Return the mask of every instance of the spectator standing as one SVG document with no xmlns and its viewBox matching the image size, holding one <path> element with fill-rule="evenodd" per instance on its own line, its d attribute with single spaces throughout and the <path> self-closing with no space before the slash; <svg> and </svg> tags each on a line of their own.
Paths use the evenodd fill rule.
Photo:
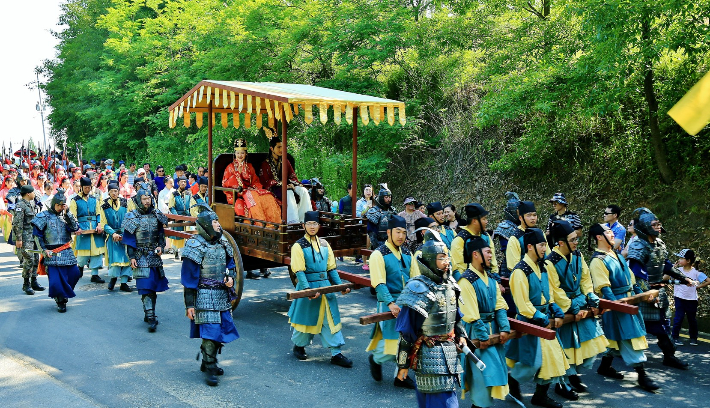
<svg viewBox="0 0 710 408">
<path fill-rule="evenodd" d="M 163 166 L 158 166 L 156 170 L 156 175 L 153 179 L 159 193 L 166 187 L 166 179 L 165 170 Z"/>
<path fill-rule="evenodd" d="M 127 181 L 132 187 L 134 183 L 136 175 L 136 164 L 134 163 L 130 163 L 129 170 L 125 172 L 128 178 Z"/>
<path fill-rule="evenodd" d="M 416 220 L 427 217 L 425 214 L 415 208 L 416 202 L 417 200 L 410 196 L 404 199 L 404 205 L 405 209 L 398 214 L 400 217 L 404 218 L 406 222 L 407 240 L 405 243 L 411 250 L 415 245 L 417 241 L 415 233 L 415 224 Z"/>
<path fill-rule="evenodd" d="M 461 219 L 456 212 L 456 207 L 452 204 L 447 204 L 444 208 L 444 214 L 445 220 L 449 228 L 457 233 L 460 229 L 460 225 L 462 225 Z"/>
<path fill-rule="evenodd" d="M 675 314 L 672 335 L 676 346 L 685 345 L 679 338 L 680 330 L 684 319 L 687 315 L 689 328 L 690 345 L 698 346 L 698 328 L 696 316 L 698 305 L 698 299 L 697 290 L 710 284 L 710 279 L 703 273 L 693 267 L 696 260 L 696 255 L 692 249 L 684 249 L 675 255 L 680 257 L 675 264 L 686 277 L 692 279 L 697 284 L 689 286 L 675 281 L 674 291 Z"/>
<path fill-rule="evenodd" d="M 158 199 L 158 209 L 163 213 L 169 213 L 169 209 L 168 204 L 173 191 L 174 191 L 172 178 L 169 176 L 165 176 L 164 181 L 164 188 L 159 192 Z"/>
<path fill-rule="evenodd" d="M 565 220 L 569 222 L 577 233 L 578 237 L 582 238 L 582 225 L 581 220 L 578 214 L 568 210 L 568 203 L 563 193 L 559 192 L 553 195 L 553 196 L 549 201 L 552 205 L 555 212 L 550 215 L 549 218 L 546 229 L 546 234 L 549 234 L 550 227 L 555 220 Z"/>
<path fill-rule="evenodd" d="M 618 221 L 621 212 L 621 208 L 618 205 L 612 204 L 605 209 L 603 217 L 604 221 L 614 234 L 614 242 L 613 249 L 619 253 L 624 249 L 626 230 Z"/>
<path fill-rule="evenodd" d="M 352 215 L 353 210 L 352 195 L 351 197 L 352 191 L 352 182 L 349 182 L 347 188 L 347 195 L 343 197 L 339 200 L 338 207 L 338 214 Z"/>
<path fill-rule="evenodd" d="M 154 173 L 150 168 L 150 164 L 148 163 L 144 163 L 143 168 L 146 172 L 146 177 L 152 180 L 155 178 L 155 174 Z"/>
<path fill-rule="evenodd" d="M 365 213 L 371 208 L 373 204 L 372 200 L 373 190 L 371 184 L 365 184 L 363 190 L 363 196 L 357 201 L 356 206 L 356 217 L 364 217 Z M 369 266 L 367 263 L 367 256 L 362 256 L 363 264 L 363 270 L 369 271 Z M 371 244 L 370 245 L 369 233 L 367 236 L 366 248 L 369 248 Z"/>
</svg>

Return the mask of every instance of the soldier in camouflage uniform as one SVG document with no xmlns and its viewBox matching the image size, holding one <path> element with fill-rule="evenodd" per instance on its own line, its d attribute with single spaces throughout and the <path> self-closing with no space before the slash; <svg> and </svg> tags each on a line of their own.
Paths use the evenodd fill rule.
<svg viewBox="0 0 710 408">
<path fill-rule="evenodd" d="M 33 233 L 44 252 L 43 262 L 46 267 L 49 284 L 48 296 L 54 299 L 60 313 L 66 312 L 66 306 L 68 299 L 76 296 L 73 289 L 81 276 L 74 253 L 70 246 L 72 240 L 71 233 L 80 229 L 77 219 L 68 210 L 64 190 L 58 189 L 51 202 L 49 209 L 38 214 L 32 219 Z"/>
<path fill-rule="evenodd" d="M 16 185 L 8 191 L 5 198 L 7 201 L 7 210 L 14 219 L 16 208 L 21 198 L 21 188 L 28 184 L 28 180 L 20 172 L 16 178 Z M 15 245 L 15 235 L 11 226 L 10 230 L 10 234 L 7 238 L 7 243 L 11 245 Z M 14 251 L 20 263 L 20 267 L 24 265 L 24 260 L 20 251 Z"/>
<path fill-rule="evenodd" d="M 23 260 L 23 265 L 22 276 L 24 281 L 22 289 L 27 295 L 34 295 L 34 291 L 43 291 L 44 289 L 37 281 L 37 270 L 39 258 L 39 254 L 27 252 L 36 249 L 32 233 L 32 227 L 31 223 L 35 216 L 35 207 L 34 199 L 35 195 L 34 188 L 28 184 L 21 187 L 21 198 L 16 204 L 14 217 L 12 222 L 15 239 L 15 245 Z"/>
<path fill-rule="evenodd" d="M 628 250 L 628 256 L 629 266 L 635 276 L 637 283 L 643 291 L 658 289 L 660 294 L 654 303 L 639 303 L 639 311 L 643 317 L 647 333 L 657 337 L 659 346 L 664 354 L 663 365 L 686 370 L 689 365 L 675 357 L 676 348 L 670 336 L 669 328 L 666 324 L 669 303 L 664 282 L 664 274 L 677 280 L 677 284 L 693 284 L 691 280 L 675 269 L 668 259 L 668 250 L 660 238 L 661 224 L 657 217 L 647 208 L 639 208 L 634 211 L 634 230 L 639 238 L 629 243 Z"/>
<path fill-rule="evenodd" d="M 136 204 L 138 208 L 128 213 L 125 217 L 122 224 L 123 232 L 123 242 L 126 246 L 127 251 L 133 270 L 133 276 L 136 280 L 136 288 L 141 296 L 144 310 L 144 321 L 149 324 L 148 332 L 155 332 L 159 323 L 155 313 L 155 309 L 157 298 L 157 292 L 162 292 L 168 289 L 168 281 L 164 273 L 161 255 L 166 244 L 165 240 L 164 227 L 168 222 L 167 217 L 155 208 L 152 194 L 147 189 L 141 189 L 137 194 Z"/>
<path fill-rule="evenodd" d="M 239 338 L 231 313 L 231 301 L 236 299 L 234 285 L 237 269 L 234 258 L 234 250 L 224 236 L 216 214 L 205 206 L 201 206 L 201 211 L 198 215 L 196 223 L 198 234 L 187 240 L 182 255 L 182 263 L 181 281 L 184 287 L 184 298 L 187 316 L 190 320 L 190 338 L 201 338 L 202 363 L 200 368 L 205 374 L 207 385 L 218 386 L 218 375 L 223 375 L 223 369 L 217 366 L 217 355 L 223 345 Z"/>
<path fill-rule="evenodd" d="M 433 237 L 425 241 L 421 249 L 421 255 L 415 259 L 421 274 L 409 280 L 397 301 L 400 311 L 397 317 L 396 329 L 400 334 L 397 354 L 398 376 L 400 380 L 406 380 L 409 368 L 415 371 L 417 400 L 420 407 L 459 407 L 455 389 L 461 386 L 460 376 L 463 371 L 459 358 L 457 344 L 464 347 L 467 337 L 461 321 L 458 306 L 460 289 L 450 274 L 450 263 L 446 246 L 440 239 Z"/>
</svg>

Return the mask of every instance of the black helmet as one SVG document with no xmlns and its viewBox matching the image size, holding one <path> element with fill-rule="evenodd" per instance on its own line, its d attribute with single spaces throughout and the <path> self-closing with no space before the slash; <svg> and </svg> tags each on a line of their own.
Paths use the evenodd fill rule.
<svg viewBox="0 0 710 408">
<path fill-rule="evenodd" d="M 438 233 L 432 230 L 430 230 L 424 233 L 424 244 L 420 247 L 421 255 L 416 259 L 437 277 L 441 279 L 447 271 L 438 269 L 436 263 L 438 254 L 448 254 L 448 250 L 446 246 L 442 241 Z"/>
<path fill-rule="evenodd" d="M 505 220 L 506 219 L 518 225 L 520 224 L 517 211 L 520 199 L 517 193 L 513 192 L 506 192 L 505 197 L 507 201 L 505 210 L 504 211 Z"/>
<path fill-rule="evenodd" d="M 218 215 L 206 205 L 201 202 L 198 206 L 200 211 L 197 217 L 196 224 L 196 229 L 201 236 L 208 241 L 214 241 L 218 239 L 222 236 L 222 231 L 215 231 L 212 225 L 212 221 L 218 220 Z"/>
<path fill-rule="evenodd" d="M 649 236 L 657 237 L 660 234 L 655 230 L 653 229 L 652 224 L 653 222 L 658 220 L 657 216 L 646 207 L 636 208 L 633 212 L 634 229 L 638 236 L 643 239 L 647 241 Z"/>
<path fill-rule="evenodd" d="M 133 197 L 135 203 L 140 212 L 144 214 L 148 213 L 150 209 L 153 205 L 153 197 L 149 190 L 147 190 L 144 188 L 140 188 L 137 193 L 137 195 Z M 151 199 L 151 205 L 147 207 L 144 206 L 142 202 L 142 196 L 149 196 Z"/>
<path fill-rule="evenodd" d="M 66 200 L 65 191 L 64 189 L 59 188 L 52 198 L 51 203 L 50 209 L 48 209 L 52 212 L 55 212 L 54 207 L 58 204 L 64 205 L 66 204 Z"/>
</svg>

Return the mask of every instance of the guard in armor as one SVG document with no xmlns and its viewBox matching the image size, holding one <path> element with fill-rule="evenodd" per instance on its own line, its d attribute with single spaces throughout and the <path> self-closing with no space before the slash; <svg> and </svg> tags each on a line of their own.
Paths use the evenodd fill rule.
<svg viewBox="0 0 710 408">
<path fill-rule="evenodd" d="M 654 303 L 648 303 L 644 302 L 639 305 L 639 312 L 643 317 L 647 333 L 657 337 L 659 346 L 664 354 L 663 365 L 685 370 L 689 365 L 675 356 L 676 347 L 671 338 L 669 328 L 665 323 L 668 316 L 669 301 L 664 281 L 671 277 L 676 280 L 675 284 L 683 284 L 692 285 L 693 281 L 674 268 L 672 263 L 668 259 L 668 251 L 664 243 L 660 238 L 661 224 L 657 217 L 647 208 L 639 208 L 634 211 L 634 230 L 639 238 L 629 242 L 628 253 L 629 266 L 635 276 L 637 283 L 643 292 L 657 288 L 660 294 Z"/>
<path fill-rule="evenodd" d="M 375 289 L 377 297 L 377 313 L 390 312 L 397 318 L 401 308 L 396 303 L 407 281 L 411 278 L 410 271 L 412 260 L 409 250 L 404 245 L 407 236 L 406 221 L 398 215 L 390 215 L 386 232 L 387 236 L 386 242 L 371 253 L 370 260 L 370 271 L 371 285 Z M 386 362 L 396 362 L 399 334 L 396 329 L 396 323 L 393 319 L 376 323 L 370 336 L 371 340 L 366 351 L 372 351 L 369 360 L 371 375 L 377 381 L 382 381 L 382 364 Z M 395 377 L 394 385 L 400 387 L 414 389 L 416 384 L 408 377 L 403 379 Z"/>
<path fill-rule="evenodd" d="M 130 260 L 127 254 L 126 247 L 122 242 L 122 236 L 123 232 L 122 227 L 123 220 L 128 212 L 128 200 L 119 196 L 119 186 L 117 181 L 111 181 L 108 185 L 108 191 L 109 197 L 105 199 L 100 208 L 100 227 L 106 232 L 106 262 L 109 269 L 110 280 L 108 286 L 108 290 L 112 291 L 120 277 L 120 290 L 126 292 L 131 292 L 132 290 L 127 283 L 132 274 Z"/>
<path fill-rule="evenodd" d="M 81 190 L 71 200 L 69 206 L 69 210 L 76 218 L 78 222 L 81 230 L 95 230 L 97 233 L 77 235 L 75 241 L 75 253 L 80 270 L 83 276 L 83 268 L 88 265 L 91 272 L 91 282 L 100 283 L 106 283 L 99 275 L 99 270 L 103 265 L 103 260 L 105 252 L 105 243 L 103 235 L 103 230 L 100 225 L 100 200 L 90 194 L 92 188 L 91 181 L 87 176 L 80 179 Z"/>
<path fill-rule="evenodd" d="M 479 340 L 480 346 L 475 351 L 476 356 L 487 365 L 484 372 L 480 370 L 473 364 L 464 358 L 464 398 L 466 392 L 471 392 L 472 407 L 491 407 L 494 399 L 503 400 L 509 392 L 508 380 L 504 346 L 509 337 L 510 326 L 507 314 L 508 305 L 502 296 L 500 287 L 490 271 L 490 264 L 493 258 L 493 251 L 488 241 L 481 236 L 473 236 L 465 242 L 465 261 L 468 266 L 458 283 L 461 289 L 461 296 L 459 300 L 459 307 L 463 315 L 464 327 L 468 338 Z M 490 337 L 493 333 L 499 335 L 500 343 L 490 346 Z"/>
<path fill-rule="evenodd" d="M 497 282 L 501 280 L 498 275 L 498 264 L 495 255 L 495 245 L 493 241 L 486 231 L 488 223 L 488 216 L 489 212 L 483 208 L 481 204 L 477 203 L 466 204 L 464 208 L 466 216 L 466 225 L 462 227 L 451 245 L 451 253 L 453 276 L 457 282 L 461 279 L 463 272 L 468 268 L 468 262 L 465 261 L 465 242 L 474 237 L 479 236 L 486 242 L 493 252 L 490 262 L 486 262 L 487 272 L 491 272 Z"/>
<path fill-rule="evenodd" d="M 320 334 L 323 347 L 329 348 L 331 352 L 331 364 L 347 368 L 352 367 L 353 362 L 341 353 L 341 348 L 345 343 L 341 330 L 342 326 L 336 294 L 330 293 L 323 295 L 318 293 L 310 298 L 300 298 L 293 301 L 289 309 L 288 314 L 293 333 L 291 339 L 294 344 L 293 352 L 295 357 L 301 360 L 307 360 L 305 346 L 309 345 L 316 334 Z M 310 211 L 305 213 L 304 222 L 305 236 L 296 241 L 291 250 L 291 269 L 296 275 L 296 290 L 302 290 L 343 284 L 337 271 L 336 260 L 331 248 L 325 240 L 317 237 L 319 226 L 319 211 Z M 346 289 L 343 294 L 349 293 L 351 289 Z"/>
<path fill-rule="evenodd" d="M 400 334 L 397 353 L 398 377 L 402 382 L 408 380 L 408 369 L 414 370 L 416 381 L 416 394 L 419 407 L 459 407 L 455 388 L 461 385 L 460 376 L 463 371 L 459 358 L 458 346 L 465 346 L 467 337 L 461 321 L 458 306 L 460 290 L 450 274 L 450 262 L 446 245 L 435 236 L 426 240 L 421 249 L 421 256 L 415 259 L 421 274 L 408 281 L 397 301 L 400 308 L 396 321 L 396 330 Z"/>
<path fill-rule="evenodd" d="M 543 266 L 547 244 L 544 232 L 537 228 L 527 228 L 523 237 L 523 247 L 527 249 L 524 257 L 513 269 L 510 279 L 510 288 L 518 312 L 516 319 L 548 328 L 560 328 L 565 314 L 554 302 L 547 271 Z M 547 393 L 551 384 L 560 382 L 570 367 L 558 338 L 548 340 L 530 335 L 510 340 L 506 353 L 507 365 L 511 368 L 509 377 L 510 395 L 522 402 L 519 383 L 532 381 L 536 382 L 536 390 L 531 400 L 532 404 L 549 408 L 561 408 L 562 404 L 550 398 Z"/>
<path fill-rule="evenodd" d="M 425 242 L 425 235 L 430 229 L 433 230 L 439 225 L 433 218 L 425 217 L 416 220 L 414 223 L 416 228 L 414 232 L 415 240 L 412 246 L 415 248 L 413 255 L 415 259 L 421 255 L 421 248 Z M 412 262 L 410 269 L 410 278 L 420 275 L 417 262 Z M 431 237 L 431 234 L 426 235 Z"/>
<path fill-rule="evenodd" d="M 597 373 L 603 376 L 615 379 L 623 379 L 625 376 L 612 367 L 613 357 L 621 357 L 626 364 L 634 368 L 638 375 L 638 382 L 641 387 L 649 391 L 653 391 L 659 388 L 646 374 L 644 364 L 647 360 L 644 352 L 648 347 L 644 322 L 642 315 L 632 315 L 614 311 L 608 311 L 602 315 L 602 326 L 609 343 L 608 350 L 602 357 Z M 589 231 L 590 244 L 595 243 L 596 249 L 590 263 L 590 269 L 595 292 L 605 299 L 614 301 L 643 292 L 637 284 L 634 275 L 629 268 L 624 257 L 613 250 L 614 234 L 612 230 L 604 224 L 593 224 Z"/>
<path fill-rule="evenodd" d="M 74 253 L 71 248 L 72 239 L 71 233 L 79 230 L 79 225 L 75 217 L 68 211 L 64 190 L 59 189 L 52 199 L 49 209 L 38 214 L 32 221 L 33 233 L 44 253 L 42 261 L 46 269 L 49 285 L 48 295 L 55 300 L 60 313 L 66 312 L 66 306 L 68 299 L 76 296 L 73 289 L 81 276 Z"/>
<path fill-rule="evenodd" d="M 165 243 L 164 227 L 168 222 L 167 217 L 156 209 L 150 191 L 142 189 L 137 193 L 139 207 L 126 215 L 122 223 L 123 235 L 123 243 L 126 247 L 133 272 L 133 276 L 136 281 L 136 287 L 142 299 L 144 314 L 144 321 L 149 324 L 148 332 L 155 332 L 159 323 L 155 312 L 157 297 L 157 292 L 162 292 L 168 289 L 168 281 L 165 275 L 161 257 Z"/>
<path fill-rule="evenodd" d="M 28 295 L 34 295 L 34 291 L 43 291 L 44 289 L 37 281 L 37 271 L 39 259 L 38 253 L 29 251 L 36 251 L 35 243 L 32 235 L 33 228 L 31 223 L 35 216 L 35 212 L 36 206 L 34 202 L 35 193 L 33 187 L 29 185 L 25 185 L 21 187 L 21 199 L 16 203 L 15 212 L 12 223 L 16 249 L 23 259 L 22 270 L 23 283 L 22 290 Z"/>
<path fill-rule="evenodd" d="M 374 198 L 372 207 L 365 213 L 365 217 L 368 221 L 367 229 L 370 237 L 371 247 L 374 250 L 385 244 L 388 239 L 388 221 L 391 216 L 396 215 L 396 211 L 392 204 L 392 196 L 391 192 L 388 188 L 386 183 L 383 183 L 377 197 Z"/>
<path fill-rule="evenodd" d="M 207 177 L 198 177 L 198 182 L 199 188 L 198 192 L 191 197 L 190 215 L 194 217 L 198 215 L 201 210 L 201 205 L 209 206 L 209 200 L 207 191 L 208 187 L 208 181 Z"/>
<path fill-rule="evenodd" d="M 427 210 L 427 215 L 432 218 L 436 221 L 438 225 L 434 230 L 438 232 L 444 244 L 446 245 L 447 249 L 451 249 L 452 243 L 456 235 L 454 231 L 450 228 L 445 220 L 443 209 L 443 205 L 439 202 L 430 203 L 426 206 Z"/>
<path fill-rule="evenodd" d="M 177 180 L 178 188 L 174 190 L 169 198 L 168 204 L 169 212 L 175 215 L 190 216 L 191 196 L 190 190 L 186 192 L 187 180 L 184 176 L 180 176 Z M 175 254 L 175 259 L 179 259 L 179 249 L 183 248 L 185 244 L 184 238 L 176 237 L 171 238 Z M 175 231 L 184 231 L 184 227 L 176 227 Z"/>
<path fill-rule="evenodd" d="M 520 223 L 517 213 L 518 205 L 520 201 L 518 194 L 514 192 L 506 192 L 505 197 L 507 201 L 503 221 L 499 223 L 493 233 L 493 239 L 498 241 L 497 250 L 493 254 L 500 258 L 499 267 L 499 275 L 502 277 L 509 277 L 511 272 L 507 267 L 506 252 L 509 239 L 514 234 Z"/>
<path fill-rule="evenodd" d="M 506 261 L 507 269 L 512 271 L 524 257 L 526 252 L 523 237 L 527 229 L 536 227 L 538 221 L 538 217 L 534 203 L 530 201 L 519 201 L 517 209 L 517 216 L 520 224 L 514 231 L 512 235 L 513 240 L 509 238 L 506 249 Z M 546 247 L 546 254 L 549 254 L 550 249 Z"/>
<path fill-rule="evenodd" d="M 588 313 L 599 307 L 599 298 L 595 295 L 590 272 L 582 254 L 577 250 L 579 238 L 573 226 L 566 220 L 556 220 L 550 225 L 548 239 L 549 245 L 555 247 L 546 258 L 545 265 L 555 302 L 563 312 L 575 316 L 575 322 L 561 326 L 558 331 L 558 336 L 565 352 L 570 367 L 567 371 L 566 381 L 556 384 L 555 393 L 569 400 L 578 400 L 578 392 L 586 392 L 587 388 L 581 381 L 579 373 L 582 369 L 590 369 L 598 355 L 606 351 L 608 342 L 601 327 L 595 318 L 586 318 Z"/>
<path fill-rule="evenodd" d="M 187 316 L 190 320 L 190 338 L 202 338 L 201 348 L 202 358 L 200 370 L 204 372 L 206 383 L 211 386 L 218 386 L 218 376 L 223 375 L 225 370 L 217 366 L 217 357 L 223 345 L 239 338 L 231 313 L 231 302 L 237 299 L 234 286 L 237 271 L 233 248 L 224 236 L 216 214 L 205 206 L 200 206 L 201 211 L 197 217 L 196 224 L 197 234 L 187 240 L 182 255 L 181 281 L 184 288 L 184 298 Z"/>
</svg>

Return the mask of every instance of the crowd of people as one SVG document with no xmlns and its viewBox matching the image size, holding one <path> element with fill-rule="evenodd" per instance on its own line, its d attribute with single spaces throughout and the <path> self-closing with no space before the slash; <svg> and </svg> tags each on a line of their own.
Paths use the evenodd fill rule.
<svg viewBox="0 0 710 408">
<path fill-rule="evenodd" d="M 233 162 L 217 177 L 237 217 L 281 224 L 280 201 L 288 200 L 287 222 L 303 224 L 304 236 L 291 247 L 291 265 L 298 292 L 342 284 L 335 257 L 327 241 L 318 237 L 321 211 L 359 216 L 366 225 L 370 258 L 356 258 L 370 274 L 371 290 L 378 302 L 374 310 L 387 316 L 375 324 L 368 344 L 370 373 L 375 381 L 383 381 L 383 364 L 395 364 L 394 386 L 414 389 L 420 407 L 458 407 L 457 389 L 462 389 L 473 407 L 488 407 L 509 396 L 522 402 L 520 382 L 535 383 L 532 405 L 554 408 L 563 406 L 547 394 L 550 387 L 565 400 L 576 400 L 588 389 L 581 377 L 599 357 L 598 374 L 616 380 L 625 376 L 613 367 L 615 357 L 637 371 L 639 387 L 652 392 L 660 387 L 646 372 L 647 335 L 657 337 L 665 366 L 685 370 L 689 366 L 675 355 L 682 321 L 688 317 L 690 345 L 697 345 L 697 290 L 710 284 L 693 250 L 679 250 L 675 263 L 661 237 L 665 231 L 658 217 L 648 208 L 636 208 L 626 229 L 621 223 L 622 208 L 609 204 L 594 224 L 585 227 L 561 192 L 548 200 L 553 210 L 542 227 L 535 204 L 508 191 L 503 221 L 489 229 L 488 210 L 479 203 L 467 203 L 459 213 L 454 205 L 436 201 L 423 204 L 413 197 L 403 199 L 403 211 L 396 211 L 388 185 L 364 185 L 361 197 L 353 204 L 350 184 L 339 201 L 329 200 L 319 179 L 299 180 L 287 160 L 287 197 L 282 196 L 282 142 L 272 134 L 268 157 L 257 167 L 249 161 L 247 141 L 235 140 Z M 191 338 L 201 338 L 202 370 L 208 385 L 217 385 L 223 369 L 217 366 L 217 356 L 224 344 L 239 338 L 230 310 L 235 295 L 236 262 L 216 215 L 209 207 L 206 168 L 188 174 L 186 165 L 176 166 L 174 175 L 167 175 L 162 165 L 153 173 L 148 162 L 141 168 L 119 161 L 116 170 L 111 159 L 65 166 L 57 158 L 47 163 L 27 160 L 18 165 L 4 163 L 0 205 L 1 223 L 6 242 L 13 244 L 22 267 L 23 291 L 29 295 L 45 290 L 36 279 L 38 274 L 48 274 L 49 293 L 63 314 L 78 282 L 88 268 L 93 283 L 106 284 L 99 271 L 108 268 L 108 290 L 134 291 L 127 283 L 135 278 L 149 332 L 157 331 L 156 295 L 168 289 L 161 256 L 165 250 L 182 260 L 181 278 Z M 304 361 L 315 334 L 331 352 L 331 363 L 348 369 L 354 363 L 341 353 L 345 342 L 335 293 L 316 293 L 294 300 L 288 313 L 295 357 Z M 196 232 L 190 239 L 166 239 L 167 213 L 196 217 Z M 612 309 L 598 317 L 601 301 L 614 302 L 644 294 L 637 316 Z M 552 340 L 533 335 L 511 337 L 511 319 L 556 331 Z M 675 320 L 670 324 L 668 283 L 674 283 Z M 584 259 L 581 243 L 586 241 L 591 258 Z M 259 278 L 251 270 L 246 277 Z"/>
</svg>

